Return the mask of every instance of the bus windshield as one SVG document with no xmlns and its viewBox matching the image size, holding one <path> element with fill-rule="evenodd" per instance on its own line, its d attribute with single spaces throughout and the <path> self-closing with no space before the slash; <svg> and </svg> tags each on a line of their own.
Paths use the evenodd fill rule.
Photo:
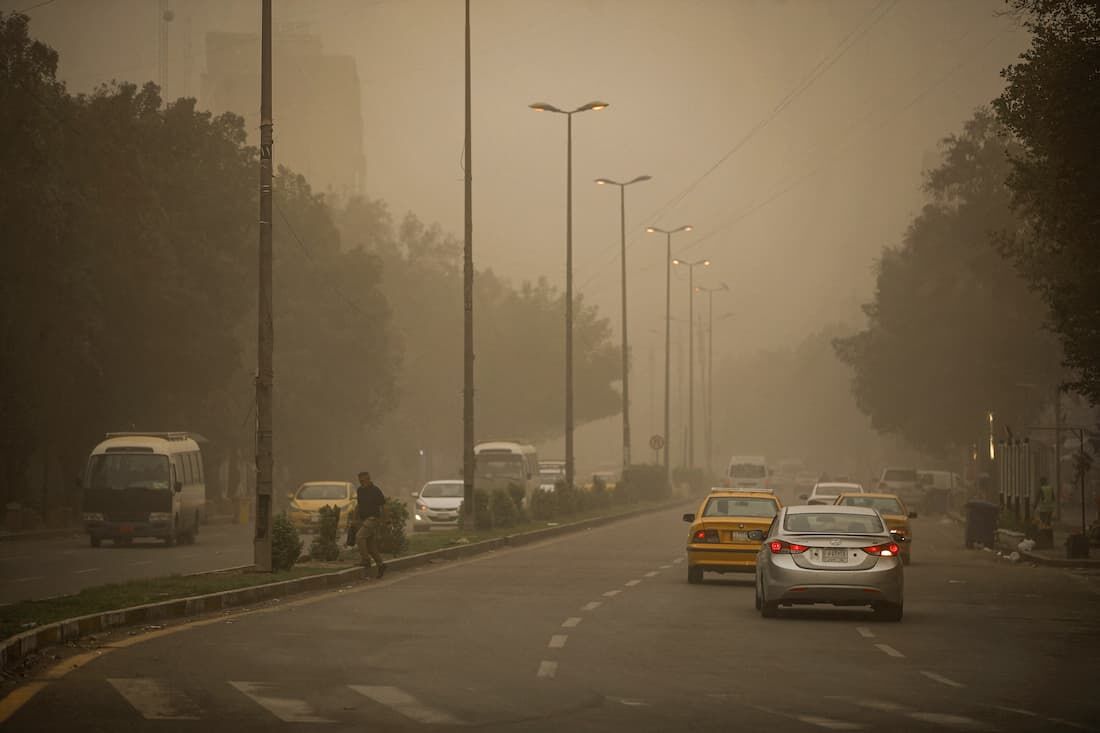
<svg viewBox="0 0 1100 733">
<path fill-rule="evenodd" d="M 512 479 L 520 481 L 526 480 L 523 457 L 516 455 L 497 455 L 481 454 L 476 457 L 477 476 L 487 479 Z"/>
<path fill-rule="evenodd" d="M 91 489 L 122 490 L 135 488 L 165 490 L 170 489 L 169 461 L 167 456 L 150 454 L 119 453 L 94 455 L 90 458 L 87 477 L 87 486 Z"/>
</svg>

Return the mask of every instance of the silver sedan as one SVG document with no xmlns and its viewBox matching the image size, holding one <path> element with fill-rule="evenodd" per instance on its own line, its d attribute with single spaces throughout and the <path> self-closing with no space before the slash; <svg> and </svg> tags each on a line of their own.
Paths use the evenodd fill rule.
<svg viewBox="0 0 1100 733">
<path fill-rule="evenodd" d="M 791 506 L 781 509 L 772 523 L 757 558 L 756 607 L 766 619 L 775 616 L 779 605 L 806 605 L 820 603 L 841 606 L 872 606 L 877 617 L 890 621 L 900 621 L 903 613 L 903 568 L 899 548 L 879 513 L 872 508 L 847 506 Z"/>
</svg>

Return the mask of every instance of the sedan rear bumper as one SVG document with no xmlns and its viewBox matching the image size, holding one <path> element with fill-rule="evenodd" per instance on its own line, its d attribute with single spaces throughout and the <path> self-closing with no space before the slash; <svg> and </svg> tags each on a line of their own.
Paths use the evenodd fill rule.
<svg viewBox="0 0 1100 733">
<path fill-rule="evenodd" d="M 868 605 L 885 602 L 900 605 L 903 600 L 903 573 L 900 558 L 880 558 L 874 567 L 864 570 L 841 571 L 835 570 L 803 569 L 797 566 L 786 557 L 778 560 L 769 557 L 763 580 L 765 595 L 768 601 L 789 604 L 827 603 L 837 605 Z"/>
<path fill-rule="evenodd" d="M 760 546 L 758 542 L 748 545 L 725 544 L 718 546 L 711 544 L 688 544 L 687 549 L 688 563 L 689 567 L 711 572 L 727 573 L 731 572 L 752 573 L 756 572 L 756 561 Z"/>
</svg>

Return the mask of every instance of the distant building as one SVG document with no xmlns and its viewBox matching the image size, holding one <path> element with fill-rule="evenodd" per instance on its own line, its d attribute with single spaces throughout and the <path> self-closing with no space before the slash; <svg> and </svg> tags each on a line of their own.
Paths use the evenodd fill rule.
<svg viewBox="0 0 1100 733">
<path fill-rule="evenodd" d="M 355 61 L 351 56 L 325 55 L 319 37 L 310 34 L 281 32 L 273 38 L 273 80 L 274 152 L 276 165 L 284 165 L 305 176 L 316 192 L 348 196 L 361 194 L 364 190 L 366 167 L 363 146 L 363 123 L 361 111 L 360 82 Z M 205 35 L 206 68 L 201 79 L 200 105 L 216 113 L 230 111 L 245 117 L 250 143 L 258 144 L 260 77 L 260 36 L 252 33 L 210 32 Z"/>
</svg>

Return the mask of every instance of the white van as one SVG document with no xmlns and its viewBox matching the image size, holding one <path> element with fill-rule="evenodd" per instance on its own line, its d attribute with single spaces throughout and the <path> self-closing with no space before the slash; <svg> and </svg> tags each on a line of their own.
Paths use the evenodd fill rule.
<svg viewBox="0 0 1100 733">
<path fill-rule="evenodd" d="M 107 433 L 106 439 L 96 446 L 89 457 L 83 483 L 83 520 L 92 547 L 98 547 L 105 538 L 116 544 L 129 544 L 134 538 L 147 537 L 163 539 L 169 546 L 181 542 L 192 543 L 199 531 L 206 497 L 202 457 L 198 442 L 206 440 L 194 433 L 177 432 L 143 433 Z"/>
<path fill-rule="evenodd" d="M 726 484 L 728 488 L 761 491 L 772 491 L 771 484 L 769 477 L 769 471 L 765 457 L 761 456 L 732 456 L 729 462 L 726 475 Z"/>
<path fill-rule="evenodd" d="M 536 449 L 530 444 L 508 441 L 493 441 L 480 443 L 474 447 L 475 459 L 475 488 L 490 491 L 498 488 L 507 490 L 513 484 L 523 487 L 525 500 L 529 500 L 539 483 L 539 463 Z"/>
</svg>

